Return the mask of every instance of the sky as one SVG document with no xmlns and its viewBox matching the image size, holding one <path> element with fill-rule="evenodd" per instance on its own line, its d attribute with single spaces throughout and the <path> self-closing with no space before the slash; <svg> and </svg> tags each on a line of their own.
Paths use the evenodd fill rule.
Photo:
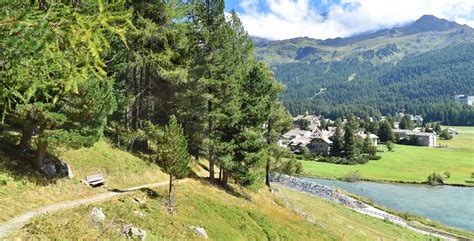
<svg viewBox="0 0 474 241">
<path fill-rule="evenodd" d="M 414 21 L 424 15 L 428 14 L 474 27 L 474 0 L 225 0 L 227 13 L 233 8 L 237 11 L 249 35 L 271 39 L 286 39 L 298 37 L 308 37 L 323 39 L 349 36 L 360 33 L 374 31 L 381 29 L 404 25 Z"/>
</svg>

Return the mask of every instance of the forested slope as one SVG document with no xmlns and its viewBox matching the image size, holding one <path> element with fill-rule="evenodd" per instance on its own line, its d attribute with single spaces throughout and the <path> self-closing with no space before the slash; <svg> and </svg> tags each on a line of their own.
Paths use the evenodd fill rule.
<svg viewBox="0 0 474 241">
<path fill-rule="evenodd" d="M 351 112 L 355 112 L 359 115 L 377 115 L 396 112 L 402 110 L 426 116 L 430 120 L 442 120 L 452 124 L 472 124 L 473 116 L 472 108 L 455 103 L 453 98 L 455 94 L 474 93 L 474 82 L 472 78 L 474 74 L 474 44 L 463 44 L 417 55 L 409 56 L 398 62 L 375 65 L 368 62 L 361 62 L 355 59 L 324 63 L 320 62 L 312 63 L 290 63 L 275 65 L 273 69 L 277 78 L 285 84 L 287 88 L 282 98 L 283 102 L 293 114 L 300 113 L 309 110 L 332 117 Z"/>
<path fill-rule="evenodd" d="M 427 15 L 408 25 L 344 38 L 321 40 L 306 38 L 299 38 L 275 41 L 267 41 L 260 39 L 256 42 L 257 57 L 271 65 L 277 79 L 285 84 L 287 88 L 282 97 L 283 102 L 293 115 L 308 111 L 334 118 L 352 113 L 362 116 L 379 116 L 404 111 L 424 115 L 428 121 L 443 121 L 448 124 L 473 125 L 472 108 L 454 103 L 454 94 L 474 95 L 474 82 L 472 78 L 474 69 L 474 30 L 468 26 Z"/>
</svg>

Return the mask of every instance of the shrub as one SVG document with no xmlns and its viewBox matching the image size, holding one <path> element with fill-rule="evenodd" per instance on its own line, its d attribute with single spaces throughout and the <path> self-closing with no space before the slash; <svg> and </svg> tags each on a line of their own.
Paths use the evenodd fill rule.
<svg viewBox="0 0 474 241">
<path fill-rule="evenodd" d="M 303 174 L 304 171 L 303 166 L 301 162 L 297 162 L 296 169 L 296 174 Z"/>
<path fill-rule="evenodd" d="M 349 165 L 360 164 L 366 164 L 369 160 L 370 159 L 366 156 L 358 156 L 356 157 L 350 157 L 352 158 L 348 159 L 348 163 Z"/>
<path fill-rule="evenodd" d="M 361 175 L 359 171 L 357 170 L 355 171 L 350 172 L 343 177 L 342 176 L 342 180 L 350 182 L 354 182 L 359 180 L 361 179 Z"/>
<path fill-rule="evenodd" d="M 432 174 L 428 176 L 427 181 L 428 184 L 434 186 L 439 185 L 443 185 L 444 183 L 444 178 L 438 173 L 432 173 Z"/>
<path fill-rule="evenodd" d="M 380 160 L 382 157 L 378 155 L 371 155 L 367 158 L 369 158 L 369 160 Z"/>
<path fill-rule="evenodd" d="M 453 138 L 453 137 L 446 128 L 445 130 L 444 128 L 444 131 L 443 129 L 439 135 L 440 138 L 445 140 L 449 140 Z"/>
</svg>

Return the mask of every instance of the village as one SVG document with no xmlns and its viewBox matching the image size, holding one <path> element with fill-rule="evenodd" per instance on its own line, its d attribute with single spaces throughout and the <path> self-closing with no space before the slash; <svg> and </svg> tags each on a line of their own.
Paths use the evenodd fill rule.
<svg viewBox="0 0 474 241">
<path fill-rule="evenodd" d="M 333 138 L 336 132 L 336 121 L 319 116 L 306 113 L 306 114 L 293 117 L 293 128 L 281 136 L 278 143 L 281 148 L 289 148 L 292 154 L 301 154 L 308 150 L 314 156 L 329 156 L 333 155 L 331 150 L 333 146 Z M 376 148 L 382 143 L 393 142 L 401 144 L 429 147 L 440 147 L 437 143 L 438 136 L 442 130 L 436 130 L 435 125 L 430 124 L 424 125 L 422 116 L 409 114 L 398 113 L 393 118 L 384 116 L 379 120 L 370 117 L 365 119 L 357 118 L 358 122 L 378 125 L 386 121 L 391 123 L 392 128 L 388 134 L 392 136 L 394 140 L 380 140 L 378 135 L 379 131 L 372 133 L 362 127 L 358 127 L 353 134 L 361 141 L 366 139 L 370 139 L 371 145 Z M 449 136 L 453 136 L 457 134 L 456 130 L 452 128 L 445 129 Z M 345 126 L 349 120 L 343 119 L 341 124 Z M 404 120 L 409 120 L 410 125 L 400 123 Z M 341 130 L 343 135 L 345 130 Z"/>
</svg>

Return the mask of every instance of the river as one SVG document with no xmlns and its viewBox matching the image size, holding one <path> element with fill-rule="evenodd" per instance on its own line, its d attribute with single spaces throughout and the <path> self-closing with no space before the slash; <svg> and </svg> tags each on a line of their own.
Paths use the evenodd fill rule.
<svg viewBox="0 0 474 241">
<path fill-rule="evenodd" d="M 357 182 L 348 182 L 305 177 L 301 179 L 307 180 L 331 187 L 335 187 L 346 191 L 352 193 L 360 195 L 370 199 L 376 203 L 384 206 L 392 210 L 406 212 L 426 217 L 452 227 L 457 227 L 465 230 L 474 231 L 474 188 L 470 187 L 443 186 L 433 187 L 422 185 L 398 184 L 367 182 L 363 181 Z"/>
</svg>

